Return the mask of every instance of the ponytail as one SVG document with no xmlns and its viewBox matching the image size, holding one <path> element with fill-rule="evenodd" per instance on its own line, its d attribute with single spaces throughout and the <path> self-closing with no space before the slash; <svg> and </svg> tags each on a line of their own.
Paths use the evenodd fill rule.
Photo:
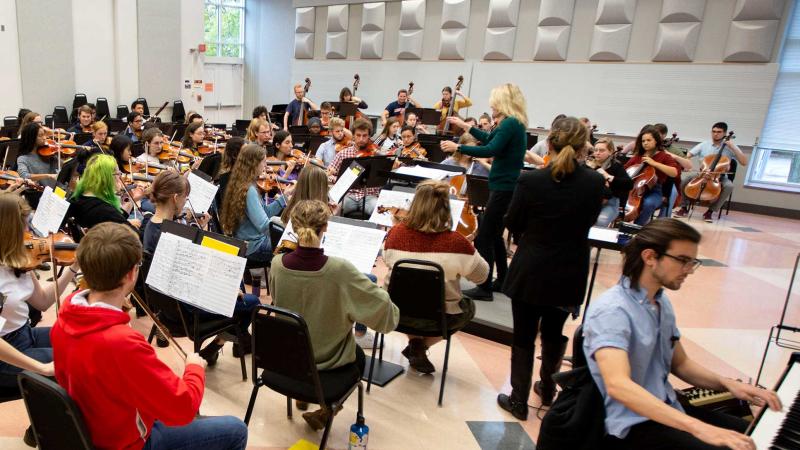
<svg viewBox="0 0 800 450">
<path fill-rule="evenodd" d="M 576 165 L 575 161 L 576 153 L 574 149 L 571 145 L 567 145 L 559 151 L 550 163 L 551 171 L 551 176 L 554 180 L 558 181 L 562 180 L 565 176 L 570 174 L 575 171 Z"/>
<path fill-rule="evenodd" d="M 589 136 L 589 130 L 576 117 L 566 117 L 557 120 L 553 123 L 548 137 L 548 141 L 551 151 L 555 153 L 550 164 L 551 177 L 554 181 L 559 182 L 565 177 L 573 173 L 577 169 L 576 158 L 579 151 L 575 149 L 582 149 Z"/>
<path fill-rule="evenodd" d="M 298 238 L 298 245 L 306 247 L 319 247 L 323 230 L 327 224 L 330 210 L 326 203 L 319 200 L 301 200 L 294 207 L 291 214 L 291 220 L 294 231 Z"/>
</svg>

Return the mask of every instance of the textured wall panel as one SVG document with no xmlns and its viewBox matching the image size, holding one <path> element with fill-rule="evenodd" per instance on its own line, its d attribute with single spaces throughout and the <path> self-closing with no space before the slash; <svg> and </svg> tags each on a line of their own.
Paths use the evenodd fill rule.
<svg viewBox="0 0 800 450">
<path fill-rule="evenodd" d="M 349 18 L 348 14 L 349 10 L 348 5 L 332 5 L 327 8 L 327 30 L 329 33 L 334 32 L 346 32 L 348 28 L 348 22 Z"/>
<path fill-rule="evenodd" d="M 314 40 L 314 33 L 295 33 L 295 48 L 294 57 L 298 59 L 309 59 L 313 58 Z"/>
<path fill-rule="evenodd" d="M 385 24 L 385 3 L 382 2 L 378 3 L 366 3 L 363 5 L 362 20 L 362 24 L 361 31 L 383 31 Z"/>
<path fill-rule="evenodd" d="M 326 59 L 343 59 L 347 57 L 347 32 L 326 33 Z"/>
<path fill-rule="evenodd" d="M 542 26 L 538 28 L 536 44 L 534 51 L 534 59 L 545 61 L 562 61 L 566 60 L 567 50 L 569 40 L 570 26 Z"/>
<path fill-rule="evenodd" d="M 702 21 L 706 0 L 664 0 L 660 20 L 661 23 L 692 22 L 698 22 Z"/>
<path fill-rule="evenodd" d="M 469 22 L 470 4 L 470 0 L 444 0 L 442 12 L 442 20 L 441 29 L 457 29 L 466 28 Z"/>
<path fill-rule="evenodd" d="M 733 21 L 749 20 L 779 20 L 784 9 L 784 0 L 738 0 L 734 12 Z"/>
<path fill-rule="evenodd" d="M 597 11 L 595 25 L 602 25 L 631 24 L 633 20 L 634 13 L 636 5 L 636 0 L 600 0 Z"/>
<path fill-rule="evenodd" d="M 422 54 L 423 37 L 424 31 L 422 30 L 416 30 L 404 31 L 400 30 L 398 38 L 398 59 L 420 59 Z"/>
<path fill-rule="evenodd" d="M 511 60 L 513 56 L 516 29 L 513 26 L 508 28 L 490 28 L 486 30 L 485 39 L 484 59 L 489 60 Z"/>
<path fill-rule="evenodd" d="M 539 17 L 538 26 L 557 26 L 570 25 L 572 22 L 575 0 L 542 0 L 539 12 Z"/>
<path fill-rule="evenodd" d="M 295 33 L 313 33 L 315 28 L 315 7 L 309 7 L 305 8 L 296 8 L 296 20 Z"/>
<path fill-rule="evenodd" d="M 779 21 L 775 20 L 759 20 L 757 21 L 735 21 L 731 23 L 726 47 L 723 60 L 726 62 L 770 62 L 772 51 L 779 25 Z"/>
<path fill-rule="evenodd" d="M 629 23 L 621 25 L 595 25 L 590 54 L 590 61 L 624 61 L 627 55 L 632 27 Z"/>
<path fill-rule="evenodd" d="M 380 59 L 383 55 L 383 39 L 384 31 L 364 31 L 361 35 L 360 57 L 363 59 Z"/>
<path fill-rule="evenodd" d="M 687 23 L 660 23 L 655 48 L 655 54 L 652 61 L 666 62 L 668 61 L 675 62 L 689 62 L 693 60 L 700 31 L 700 22 L 691 22 Z"/>
<path fill-rule="evenodd" d="M 401 11 L 400 30 L 418 30 L 423 29 L 425 16 L 425 0 L 403 0 L 401 6 Z"/>
<path fill-rule="evenodd" d="M 487 26 L 489 28 L 501 28 L 514 27 L 516 26 L 519 13 L 519 0 L 491 0 L 489 8 L 489 14 Z"/>
<path fill-rule="evenodd" d="M 466 28 L 461 28 L 459 29 L 446 29 L 441 31 L 441 35 L 439 57 L 440 60 L 463 60 L 466 46 L 466 38 L 467 32 Z"/>
</svg>

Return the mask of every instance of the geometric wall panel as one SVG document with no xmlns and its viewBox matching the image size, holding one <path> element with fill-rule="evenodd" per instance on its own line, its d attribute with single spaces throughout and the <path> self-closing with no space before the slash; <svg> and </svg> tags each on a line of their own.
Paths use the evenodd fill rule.
<svg viewBox="0 0 800 450">
<path fill-rule="evenodd" d="M 624 61 L 627 55 L 632 27 L 630 24 L 617 24 L 613 25 L 595 25 L 590 52 L 590 61 Z"/>
<path fill-rule="evenodd" d="M 398 42 L 398 59 L 420 59 L 422 54 L 423 36 L 424 30 L 399 31 Z"/>
<path fill-rule="evenodd" d="M 315 28 L 315 8 L 311 7 L 304 8 L 296 8 L 296 22 L 295 33 L 313 33 Z"/>
<path fill-rule="evenodd" d="M 442 11 L 442 20 L 441 29 L 453 29 L 466 28 L 469 22 L 470 2 L 469 0 L 444 0 Z"/>
<path fill-rule="evenodd" d="M 361 40 L 360 57 L 363 59 L 378 59 L 382 58 L 383 52 L 383 39 L 384 31 L 363 31 L 361 35 Z"/>
<path fill-rule="evenodd" d="M 348 5 L 333 5 L 328 7 L 327 12 L 327 32 L 345 32 L 348 28 L 348 21 L 349 17 L 348 12 Z"/>
<path fill-rule="evenodd" d="M 733 21 L 749 20 L 780 20 L 785 5 L 784 0 L 738 0 L 734 12 Z"/>
<path fill-rule="evenodd" d="M 489 13 L 487 28 L 494 28 L 515 27 L 517 24 L 517 20 L 519 12 L 519 0 L 490 0 Z"/>
<path fill-rule="evenodd" d="M 537 25 L 542 26 L 556 26 L 571 25 L 575 2 L 575 0 L 542 0 L 539 12 L 539 20 Z"/>
<path fill-rule="evenodd" d="M 634 13 L 636 5 L 636 0 L 600 0 L 597 11 L 595 25 L 632 24 Z"/>
<path fill-rule="evenodd" d="M 487 28 L 485 36 L 485 45 L 483 58 L 486 60 L 511 60 L 513 57 L 516 27 L 509 27 L 507 28 Z"/>
<path fill-rule="evenodd" d="M 445 29 L 441 30 L 441 34 L 439 58 L 441 60 L 463 60 L 465 54 L 467 29 L 465 28 L 461 28 L 457 29 Z"/>
<path fill-rule="evenodd" d="M 690 62 L 694 59 L 694 55 L 696 48 L 701 26 L 700 22 L 689 22 L 685 23 L 660 23 L 656 41 L 653 61 L 664 62 Z"/>
<path fill-rule="evenodd" d="M 294 57 L 298 59 L 309 59 L 313 58 L 314 40 L 314 33 L 295 33 L 295 46 Z"/>
<path fill-rule="evenodd" d="M 662 7 L 660 22 L 663 23 L 690 22 L 699 22 L 702 20 L 706 2 L 703 0 L 664 0 Z"/>
<path fill-rule="evenodd" d="M 326 59 L 345 59 L 347 56 L 347 31 L 343 32 L 330 32 L 326 34 Z"/>
<path fill-rule="evenodd" d="M 751 21 L 733 21 L 730 26 L 727 43 L 724 54 L 723 61 L 728 62 L 770 62 L 773 47 L 779 27 L 779 20 L 753 20 Z"/>
<path fill-rule="evenodd" d="M 534 60 L 541 61 L 562 61 L 566 60 L 570 32 L 571 26 L 540 26 L 537 33 L 536 44 L 534 51 Z"/>
<path fill-rule="evenodd" d="M 401 7 L 401 13 L 400 30 L 422 29 L 424 27 L 425 11 L 425 0 L 403 0 Z"/>
<path fill-rule="evenodd" d="M 385 20 L 385 3 L 380 2 L 378 3 L 367 3 L 363 4 L 362 23 L 361 31 L 380 31 L 384 30 Z"/>
</svg>

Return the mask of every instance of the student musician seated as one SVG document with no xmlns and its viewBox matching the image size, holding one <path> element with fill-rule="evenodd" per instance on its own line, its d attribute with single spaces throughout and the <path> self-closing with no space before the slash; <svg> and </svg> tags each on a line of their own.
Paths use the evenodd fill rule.
<svg viewBox="0 0 800 450">
<path fill-rule="evenodd" d="M 400 89 L 397 93 L 397 100 L 389 103 L 381 114 L 381 126 L 384 126 L 388 118 L 393 117 L 402 117 L 405 113 L 410 103 L 414 107 L 420 108 L 422 105 L 411 97 L 406 89 Z"/>
<path fill-rule="evenodd" d="M 371 141 L 370 137 L 372 133 L 372 126 L 371 122 L 365 119 L 357 119 L 354 124 L 353 138 L 349 146 L 338 152 L 328 168 L 329 181 L 334 184 L 339 174 L 341 164 L 344 160 L 364 156 L 372 156 L 376 154 L 377 150 L 377 146 Z M 380 190 L 379 187 L 366 188 L 366 199 L 364 199 L 365 195 L 365 190 L 361 189 L 353 189 L 349 190 L 343 201 L 342 208 L 342 214 L 346 216 L 359 212 L 366 216 L 370 216 L 375 207 Z"/>
<path fill-rule="evenodd" d="M 394 150 L 400 146 L 401 140 L 399 134 L 401 127 L 399 120 L 395 117 L 389 117 L 386 121 L 380 134 L 373 141 L 378 148 L 378 154 L 384 155 L 389 154 L 394 154 Z"/>
<path fill-rule="evenodd" d="M 309 118 L 307 126 L 308 126 L 309 134 L 313 136 L 321 136 L 324 129 L 326 136 L 327 134 L 327 127 L 323 127 L 322 120 L 318 117 L 313 117 Z"/>
<path fill-rule="evenodd" d="M 348 136 L 350 132 L 345 130 L 345 120 L 335 117 L 330 120 L 330 139 L 322 143 L 316 152 L 315 157 L 323 163 L 328 168 L 338 152 L 349 145 L 351 140 Z"/>
<path fill-rule="evenodd" d="M 478 119 L 478 128 L 486 132 L 490 132 L 494 125 L 492 118 L 488 113 L 483 113 Z"/>
<path fill-rule="evenodd" d="M 21 178 L 37 181 L 50 179 L 55 180 L 58 167 L 58 163 L 56 155 L 50 156 L 41 156 L 37 150 L 41 147 L 45 145 L 46 137 L 45 129 L 39 123 L 33 122 L 27 125 L 22 129 L 18 155 L 16 163 L 18 172 Z"/>
<path fill-rule="evenodd" d="M 751 438 L 742 434 L 748 422 L 734 416 L 695 407 L 682 407 L 667 377 L 671 374 L 692 385 L 716 391 L 728 391 L 736 398 L 750 402 L 758 407 L 781 408 L 780 400 L 774 392 L 723 377 L 703 367 L 688 356 L 682 344 L 674 310 L 664 289 L 678 290 L 686 278 L 702 265 L 697 256 L 701 235 L 692 227 L 675 219 L 659 219 L 649 223 L 624 247 L 622 275 L 620 282 L 590 304 L 583 327 L 584 340 L 583 347 L 592 376 L 604 399 L 608 448 L 662 450 L 672 449 L 699 450 L 723 448 L 742 449 L 756 449 Z"/>
<path fill-rule="evenodd" d="M 274 304 L 299 313 L 307 322 L 317 368 L 329 378 L 337 375 L 348 382 L 359 378 L 365 367 L 365 356 L 363 350 L 357 346 L 351 331 L 357 321 L 384 334 L 396 329 L 400 310 L 390 301 L 389 295 L 346 260 L 336 257 L 325 255 L 321 245 L 322 236 L 326 232 L 330 210 L 326 203 L 318 200 L 305 200 L 297 203 L 292 211 L 291 220 L 294 231 L 298 237 L 298 248 L 293 252 L 275 256 L 269 276 L 269 284 Z M 321 409 L 314 412 L 303 413 L 303 417 L 314 430 L 322 429 L 332 411 Z"/>
<path fill-rule="evenodd" d="M 144 198 L 144 191 L 138 187 L 129 190 L 134 199 L 128 198 L 126 194 L 124 203 L 117 194 L 121 184 L 117 176 L 118 172 L 116 159 L 109 155 L 95 155 L 87 163 L 83 175 L 78 182 L 74 192 L 70 198 L 70 204 L 66 217 L 74 217 L 79 226 L 89 228 L 103 222 L 126 223 L 137 228 L 141 222 L 137 219 L 127 219 L 134 207 L 134 203 Z"/>
<path fill-rule="evenodd" d="M 293 87 L 295 98 L 289 102 L 283 120 L 283 129 L 288 130 L 289 126 L 301 125 L 305 125 L 304 121 L 307 117 L 308 112 L 319 109 L 317 105 L 305 96 L 304 86 L 297 84 Z"/>
<path fill-rule="evenodd" d="M 248 245 L 246 253 L 247 259 L 254 262 L 267 263 L 272 259 L 272 246 L 268 231 L 270 218 L 280 213 L 286 205 L 286 201 L 283 195 L 276 196 L 272 202 L 267 204 L 264 198 L 265 192 L 259 188 L 257 182 L 260 176 L 265 173 L 267 158 L 264 149 L 254 144 L 248 144 L 242 148 L 232 170 L 224 195 L 222 208 L 220 212 L 220 220 L 224 233 L 246 241 Z"/>
<path fill-rule="evenodd" d="M 416 134 L 420 134 L 420 133 L 424 134 L 428 132 L 426 126 L 420 123 L 419 124 L 419 119 L 416 113 L 412 112 L 408 112 L 405 116 L 405 121 L 404 126 L 408 126 L 413 128 Z"/>
<path fill-rule="evenodd" d="M 626 169 L 639 164 L 652 166 L 655 170 L 657 179 L 655 186 L 643 194 L 639 214 L 635 221 L 636 225 L 646 225 L 657 208 L 661 208 L 660 215 L 666 217 L 671 210 L 671 205 L 662 208 L 664 197 L 663 187 L 669 178 L 675 178 L 680 176 L 680 166 L 663 148 L 663 141 L 661 135 L 655 127 L 649 125 L 644 127 L 637 137 L 635 145 L 634 155 L 625 165 Z"/>
<path fill-rule="evenodd" d="M 526 152 L 525 157 L 525 162 L 531 164 L 538 166 L 543 166 L 545 157 L 548 153 L 548 141 L 547 137 L 542 138 L 541 134 L 537 142 L 537 143 Z M 557 121 L 568 116 L 562 114 L 558 114 L 551 123 L 551 130 Z"/>
<path fill-rule="evenodd" d="M 136 99 L 138 100 L 134 100 L 131 104 L 130 110 L 136 112 L 144 117 L 145 113 L 144 102 L 141 100 Z"/>
<path fill-rule="evenodd" d="M 182 148 L 190 152 L 195 156 L 199 156 L 198 149 L 203 143 L 205 136 L 205 131 L 203 121 L 198 122 L 196 121 L 191 123 L 187 126 L 183 137 L 181 141 Z"/>
<path fill-rule="evenodd" d="M 321 126 L 320 135 L 327 136 L 329 132 L 329 124 L 330 120 L 333 116 L 333 108 L 330 102 L 325 101 L 320 104 L 320 115 L 319 117 Z"/>
<path fill-rule="evenodd" d="M 128 295 L 134 290 L 142 258 L 142 247 L 136 234 L 130 228 L 107 222 L 90 230 L 83 239 L 77 253 L 89 289 L 79 291 L 67 298 L 52 330 L 53 352 L 56 368 L 56 378 L 80 408 L 95 448 L 157 449 L 184 448 L 225 449 L 244 449 L 247 441 L 247 428 L 241 420 L 230 416 L 197 418 L 205 383 L 205 361 L 197 354 L 188 354 L 182 376 L 176 376 L 172 369 L 161 361 L 141 333 L 130 327 Z"/>
<path fill-rule="evenodd" d="M 486 158 L 477 158 L 455 151 L 449 157 L 442 161 L 442 164 L 462 167 L 467 169 L 466 173 L 478 176 L 488 177 L 491 165 Z M 464 133 L 459 138 L 458 145 L 474 146 L 479 145 L 477 139 L 469 133 Z"/>
<path fill-rule="evenodd" d="M 632 181 L 622 165 L 613 158 L 614 148 L 614 142 L 609 138 L 604 137 L 597 140 L 594 146 L 594 152 L 591 158 L 587 158 L 586 166 L 596 171 L 604 177 L 609 192 L 595 225 L 601 227 L 609 227 L 619 216 L 620 205 L 627 200 L 628 194 L 633 186 Z"/>
<path fill-rule="evenodd" d="M 157 128 L 149 128 L 142 133 L 142 141 L 144 145 L 144 152 L 135 158 L 135 161 L 143 165 L 159 165 L 160 163 L 158 156 L 161 152 L 163 133 Z"/>
<path fill-rule="evenodd" d="M 250 123 L 248 127 L 246 137 L 247 143 L 251 143 L 256 144 L 267 150 L 272 146 L 273 131 L 266 120 L 258 118 L 254 118 Z"/>
<path fill-rule="evenodd" d="M 287 164 L 279 169 L 278 174 L 281 177 L 292 181 L 297 179 L 297 163 L 292 157 L 292 152 L 294 148 L 292 135 L 287 130 L 280 130 L 275 133 L 273 139 L 274 157 L 279 161 L 285 161 Z"/>
<path fill-rule="evenodd" d="M 91 127 L 92 131 L 92 138 L 80 145 L 92 147 L 100 153 L 105 153 L 108 147 L 108 126 L 103 122 L 93 122 Z"/>
<path fill-rule="evenodd" d="M 135 111 L 128 113 L 127 120 L 128 125 L 125 130 L 121 133 L 131 139 L 132 142 L 137 142 L 141 139 L 141 135 L 143 131 L 143 127 L 144 121 L 143 115 Z"/>
<path fill-rule="evenodd" d="M 93 118 L 92 109 L 88 105 L 84 105 L 78 108 L 78 122 L 67 130 L 67 132 L 72 133 L 92 133 L 91 126 L 93 122 Z"/>
<path fill-rule="evenodd" d="M 119 134 L 113 138 L 109 147 L 110 154 L 114 157 L 120 172 L 125 173 L 132 171 L 136 171 L 138 168 L 138 164 L 132 156 L 132 148 L 133 142 L 129 137 L 123 134 Z"/>
<path fill-rule="evenodd" d="M 417 140 L 415 129 L 410 126 L 403 126 L 400 133 L 401 144 L 397 150 L 397 154 L 403 157 L 407 157 L 426 160 L 427 151 Z"/>
<path fill-rule="evenodd" d="M 389 270 L 383 282 L 388 290 L 394 264 L 401 259 L 416 259 L 435 262 L 444 268 L 447 323 L 449 332 L 459 331 L 471 321 L 475 314 L 475 308 L 472 301 L 461 294 L 460 281 L 462 277 L 477 284 L 484 282 L 489 274 L 489 266 L 467 239 L 451 229 L 452 221 L 449 197 L 450 184 L 442 181 L 428 180 L 418 184 L 408 215 L 393 226 L 388 232 L 383 251 L 383 257 Z M 436 369 L 427 357 L 427 349 L 443 339 L 439 337 L 424 337 L 408 335 L 409 343 L 402 353 L 409 361 L 410 366 L 422 373 L 432 373 Z M 439 321 L 401 316 L 400 324 L 426 332 L 435 332 L 441 330 Z"/>
<path fill-rule="evenodd" d="M 720 175 L 721 192 L 717 200 L 710 204 L 703 217 L 706 222 L 713 223 L 713 214 L 718 212 L 731 195 L 733 190 L 733 179 L 737 165 L 746 166 L 748 162 L 748 157 L 735 143 L 732 138 L 725 141 L 728 126 L 724 121 L 713 124 L 711 131 L 711 139 L 697 144 L 688 152 L 687 156 L 690 160 L 690 170 L 692 167 L 691 158 L 698 157 L 702 166 L 702 158 L 718 154 L 724 140 L 725 146 L 722 155 L 731 159 L 731 175 Z M 681 188 L 681 194 L 685 189 L 687 184 L 699 174 L 699 172 L 683 173 Z M 676 217 L 688 217 L 688 208 L 690 200 L 684 196 L 680 210 L 676 213 Z"/>
<path fill-rule="evenodd" d="M 227 141 L 225 151 L 221 154 L 223 155 L 219 170 L 213 179 L 214 183 L 218 185 L 218 189 L 215 198 L 215 205 L 218 215 L 222 207 L 225 190 L 229 181 L 231 171 L 245 142 L 241 137 L 234 137 Z"/>
<path fill-rule="evenodd" d="M 291 214 L 295 206 L 300 202 L 306 200 L 317 200 L 329 204 L 331 212 L 334 215 L 338 210 L 338 204 L 330 204 L 328 180 L 326 172 L 322 169 L 312 164 L 306 164 L 300 172 L 292 194 L 287 202 L 286 206 L 279 217 L 273 216 L 281 226 L 285 227 L 291 218 Z"/>
</svg>

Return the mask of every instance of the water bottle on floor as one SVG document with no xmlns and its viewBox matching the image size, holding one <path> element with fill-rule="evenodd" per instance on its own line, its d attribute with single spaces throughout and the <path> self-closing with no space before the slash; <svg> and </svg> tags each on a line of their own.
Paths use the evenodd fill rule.
<svg viewBox="0 0 800 450">
<path fill-rule="evenodd" d="M 364 417 L 360 414 L 358 414 L 356 423 L 353 424 L 350 429 L 349 445 L 348 450 L 367 450 L 369 428 L 365 423 Z"/>
</svg>

